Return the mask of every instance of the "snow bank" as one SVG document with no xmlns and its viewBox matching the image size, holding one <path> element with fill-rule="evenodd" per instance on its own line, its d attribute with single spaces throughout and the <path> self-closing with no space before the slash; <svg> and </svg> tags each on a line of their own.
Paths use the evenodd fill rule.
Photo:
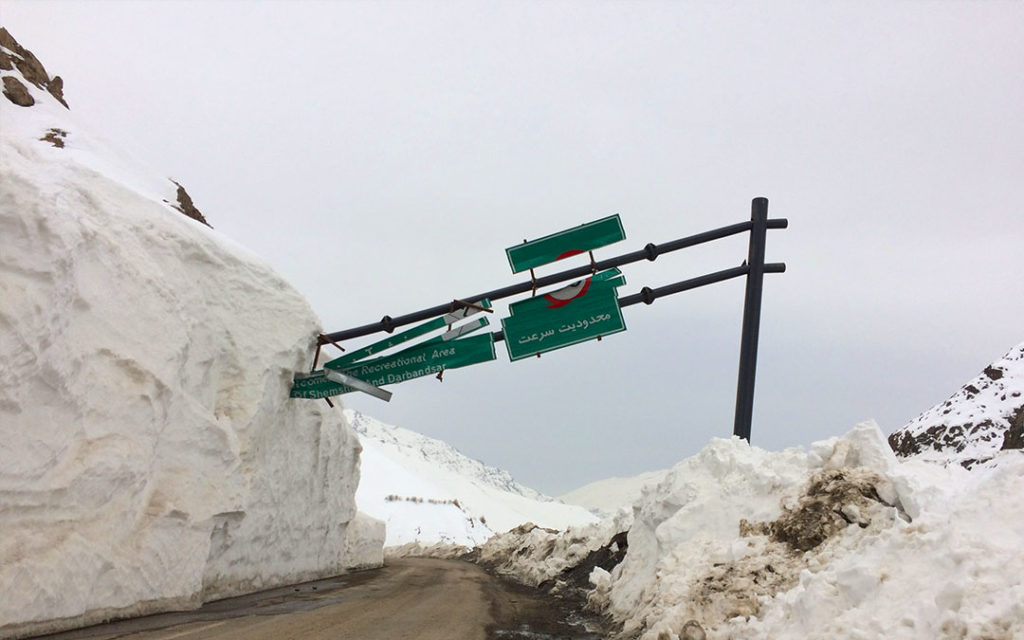
<svg viewBox="0 0 1024 640">
<path fill-rule="evenodd" d="M 363 445 L 363 476 L 357 495 L 358 506 L 365 512 L 387 522 L 387 547 L 409 545 L 408 552 L 425 553 L 426 548 L 437 543 L 472 548 L 486 541 L 497 531 L 504 531 L 528 522 L 559 529 L 594 522 L 598 519 L 582 507 L 564 504 L 516 482 L 507 471 L 488 466 L 464 455 L 446 443 L 403 428 L 387 425 L 362 413 L 345 410 Z"/>
<path fill-rule="evenodd" d="M 495 536 L 479 548 L 478 562 L 530 586 L 552 585 L 554 592 L 559 594 L 576 585 L 572 585 L 567 574 L 576 570 L 589 558 L 603 548 L 610 547 L 615 536 L 628 530 L 632 520 L 631 514 L 624 510 L 615 516 L 590 524 L 570 527 L 563 532 L 527 523 L 509 531 Z M 610 550 L 612 554 L 620 552 L 617 547 Z"/>
<path fill-rule="evenodd" d="M 562 579 L 581 556 L 607 542 L 609 533 L 629 525 L 628 549 L 623 561 L 610 570 L 595 567 L 590 574 L 590 603 L 622 623 L 626 637 L 672 640 L 699 629 L 710 639 L 913 638 L 1024 638 L 1024 532 L 1018 525 L 1024 521 L 1024 455 L 1011 450 L 970 471 L 955 465 L 942 467 L 922 461 L 898 461 L 875 424 L 867 422 L 841 438 L 813 444 L 809 451 L 766 452 L 739 440 L 715 440 L 695 456 L 678 464 L 660 484 L 647 487 L 633 509 L 632 521 L 589 531 L 571 530 L 561 537 L 537 530 L 522 533 L 518 540 L 492 540 L 482 550 L 504 569 L 531 583 Z M 526 545 L 538 552 L 517 552 Z"/>
<path fill-rule="evenodd" d="M 329 411 L 324 404 L 287 398 L 292 373 L 306 366 L 319 323 L 303 298 L 264 264 L 169 206 L 177 187 L 169 181 L 151 177 L 102 147 L 50 95 L 28 84 L 37 104 L 27 109 L 0 98 L 0 328 L 0 605 L 0 636 L 9 637 L 83 625 L 111 617 L 197 606 L 202 601 L 381 563 L 382 525 L 356 513 L 354 495 L 359 476 L 359 442 L 339 411 Z M 39 139 L 52 128 L 63 132 L 63 149 Z"/>
</svg>

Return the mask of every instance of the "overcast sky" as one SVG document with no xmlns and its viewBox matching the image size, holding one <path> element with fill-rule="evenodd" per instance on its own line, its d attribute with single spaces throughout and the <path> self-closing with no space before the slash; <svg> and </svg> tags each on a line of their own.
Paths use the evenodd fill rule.
<svg viewBox="0 0 1024 640">
<path fill-rule="evenodd" d="M 67 103 L 92 129 L 156 170 L 183 183 L 215 229 L 261 255 L 306 295 L 328 333 L 522 281 L 511 274 L 503 250 L 514 243 L 619 212 L 628 240 L 596 253 L 601 258 L 748 219 L 752 197 L 770 198 L 769 216 L 789 218 L 789 230 L 769 232 L 767 258 L 788 264 L 786 274 L 766 276 L 752 442 L 769 450 L 811 443 L 874 417 L 887 434 L 945 397 L 1024 337 L 1024 2 L 981 2 L 61 2 L 1 0 L 0 23 L 65 81 Z M 510 364 L 500 343 L 498 361 L 397 385 L 392 403 L 346 395 L 349 405 L 382 419 L 448 441 L 470 456 L 507 469 L 526 484 L 554 495 L 604 477 L 667 467 L 732 431 L 743 295 L 741 279 L 625 309 L 626 333 Z M 743 236 L 626 267 L 626 294 L 738 265 L 747 255 Z"/>
</svg>

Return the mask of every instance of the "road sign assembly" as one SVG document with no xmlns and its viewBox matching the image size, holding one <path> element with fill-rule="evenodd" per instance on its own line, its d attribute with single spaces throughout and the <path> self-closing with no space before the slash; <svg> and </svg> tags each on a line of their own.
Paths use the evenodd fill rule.
<svg viewBox="0 0 1024 640">
<path fill-rule="evenodd" d="M 322 398 L 358 390 L 389 400 L 391 393 L 378 387 L 422 376 L 445 371 L 495 359 L 494 342 L 505 341 L 509 358 L 513 361 L 625 331 L 621 308 L 641 303 L 650 305 L 659 298 L 740 277 L 746 280 L 733 434 L 749 441 L 753 409 L 753 399 L 763 275 L 786 272 L 786 263 L 765 263 L 766 230 L 788 228 L 788 219 L 769 219 L 767 198 L 754 198 L 749 220 L 658 244 L 649 243 L 641 249 L 599 261 L 593 256 L 593 250 L 625 239 L 619 215 L 612 215 L 505 249 L 513 273 L 529 271 L 531 280 L 396 317 L 385 315 L 380 321 L 319 336 L 311 374 L 296 374 L 291 394 L 295 398 Z M 644 287 L 637 293 L 618 297 L 617 289 L 626 283 L 618 267 L 643 260 L 653 261 L 662 255 L 742 233 L 749 233 L 748 255 L 742 264 L 654 288 Z M 316 370 L 321 347 L 341 341 L 385 331 L 392 334 L 395 328 L 424 320 L 428 322 L 341 356 Z M 488 325 L 487 319 L 460 322 L 477 311 L 490 311 L 491 301 L 528 292 L 532 297 L 509 304 L 509 317 L 502 319 L 502 331 L 471 337 L 464 337 Z M 539 277 L 534 268 L 583 253 L 590 253 L 590 264 Z M 371 357 L 446 326 L 445 333 L 388 356 Z M 570 284 L 538 294 L 538 289 L 565 282 Z"/>
</svg>

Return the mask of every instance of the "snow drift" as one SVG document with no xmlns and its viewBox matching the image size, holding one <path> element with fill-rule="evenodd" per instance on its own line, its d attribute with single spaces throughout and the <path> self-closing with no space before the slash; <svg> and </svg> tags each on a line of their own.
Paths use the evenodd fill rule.
<svg viewBox="0 0 1024 640">
<path fill-rule="evenodd" d="M 360 438 L 363 448 L 363 474 L 357 494 L 357 502 L 361 510 L 388 523 L 386 546 L 417 545 L 412 551 L 438 543 L 471 548 L 483 543 L 497 531 L 504 531 L 528 522 L 559 529 L 597 521 L 596 517 L 580 506 L 564 504 L 517 483 L 508 472 L 469 458 L 446 443 L 403 428 L 387 425 L 359 412 L 346 410 L 346 415 Z"/>
<path fill-rule="evenodd" d="M 1009 637 L 1024 630 L 1024 556 L 1020 555 L 1024 534 L 1006 523 L 1023 521 L 1024 509 L 1017 498 L 1024 489 L 1024 457 L 1011 456 L 972 476 L 957 467 L 943 472 L 920 463 L 898 463 L 875 424 L 864 424 L 842 438 L 814 444 L 809 451 L 764 452 L 739 441 L 715 441 L 698 455 L 678 465 L 664 482 L 646 494 L 635 509 L 627 559 L 608 576 L 594 576 L 612 614 L 652 639 L 662 632 L 678 632 L 691 618 L 710 630 L 709 637 L 784 638 L 898 638 Z"/>
<path fill-rule="evenodd" d="M 1017 524 L 1024 521 L 1024 454 L 1008 450 L 969 471 L 958 465 L 937 465 L 924 460 L 899 461 L 874 423 L 865 423 L 844 436 L 813 444 L 809 450 L 763 451 L 737 439 L 712 441 L 704 450 L 674 467 L 660 484 L 647 486 L 632 511 L 594 527 L 573 529 L 562 535 L 535 529 L 495 537 L 482 548 L 480 557 L 527 582 L 566 588 L 578 566 L 610 540 L 610 534 L 628 530 L 627 551 L 615 565 L 591 568 L 585 591 L 592 606 L 611 615 L 623 627 L 625 636 L 656 640 L 706 637 L 712 639 L 941 638 L 1010 639 L 1024 637 L 1024 533 Z"/>
<path fill-rule="evenodd" d="M 320 403 L 287 398 L 292 374 L 306 365 L 319 324 L 304 299 L 266 265 L 171 206 L 179 186 L 137 168 L 90 135 L 54 96 L 21 74 L 25 53 L 6 36 L 0 63 L 5 87 L 21 84 L 33 99 L 30 107 L 0 97 L 0 442 L 0 635 L 11 637 L 84 625 L 105 619 L 195 606 L 206 600 L 381 564 L 383 524 L 356 513 L 354 496 L 359 476 L 359 442 L 341 414 Z"/>
</svg>

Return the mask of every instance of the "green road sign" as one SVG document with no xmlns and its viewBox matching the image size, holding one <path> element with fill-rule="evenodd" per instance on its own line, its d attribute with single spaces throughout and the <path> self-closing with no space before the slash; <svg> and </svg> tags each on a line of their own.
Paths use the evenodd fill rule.
<svg viewBox="0 0 1024 640">
<path fill-rule="evenodd" d="M 513 273 L 517 273 L 557 261 L 563 258 L 582 253 L 623 240 L 625 236 L 619 214 L 610 216 L 528 242 L 507 248 L 506 253 Z"/>
<path fill-rule="evenodd" d="M 390 401 L 392 394 L 384 390 L 347 375 L 343 372 L 330 369 L 321 369 L 308 374 L 296 374 L 289 397 L 298 398 L 316 399 L 330 397 L 353 391 L 360 391 L 374 396 L 386 401 Z"/>
<path fill-rule="evenodd" d="M 357 363 L 340 363 L 336 360 L 325 364 L 325 368 L 340 370 L 349 375 L 374 386 L 398 383 L 410 379 L 496 359 L 492 334 L 488 333 L 484 335 L 439 342 L 432 341 L 411 347 L 393 355 L 381 357 Z M 354 390 L 342 384 L 342 394 Z"/>
<path fill-rule="evenodd" d="M 348 391 L 347 387 L 327 379 L 324 370 L 319 370 L 309 374 L 296 374 L 290 394 L 291 398 L 302 398 L 319 399 L 339 395 Z"/>
<path fill-rule="evenodd" d="M 589 290 L 562 306 L 552 308 L 536 304 L 527 313 L 522 306 L 510 317 L 502 319 L 504 338 L 509 357 L 513 361 L 620 332 L 626 329 L 614 286 L 599 286 L 608 282 L 592 282 Z M 517 304 L 531 303 L 544 298 L 534 298 Z"/>
</svg>

